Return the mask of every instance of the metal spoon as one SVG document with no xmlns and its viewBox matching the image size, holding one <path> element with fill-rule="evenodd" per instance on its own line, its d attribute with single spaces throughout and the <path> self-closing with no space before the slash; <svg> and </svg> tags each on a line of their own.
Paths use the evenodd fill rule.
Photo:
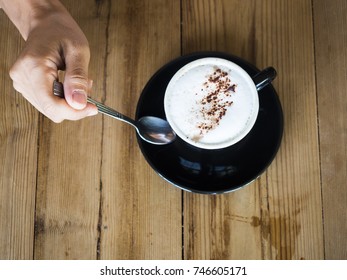
<svg viewBox="0 0 347 280">
<path fill-rule="evenodd" d="M 106 106 L 88 97 L 87 101 L 97 106 L 99 112 L 111 117 L 129 124 L 133 126 L 140 137 L 145 141 L 149 143 L 157 145 L 161 145 L 168 144 L 172 142 L 176 139 L 176 135 L 168 123 L 168 122 L 160 118 L 151 116 L 147 116 L 143 117 L 136 121 L 118 112 L 113 109 Z M 64 98 L 64 93 L 63 84 L 57 81 L 54 81 L 53 88 L 54 95 Z"/>
</svg>

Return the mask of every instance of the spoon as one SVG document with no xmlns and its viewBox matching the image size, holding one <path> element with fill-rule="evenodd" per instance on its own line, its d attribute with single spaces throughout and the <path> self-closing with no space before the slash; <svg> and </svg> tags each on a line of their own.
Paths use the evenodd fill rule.
<svg viewBox="0 0 347 280">
<path fill-rule="evenodd" d="M 140 137 L 145 141 L 149 143 L 157 145 L 161 145 L 168 144 L 172 142 L 176 139 L 176 135 L 170 126 L 168 122 L 160 118 L 151 116 L 147 116 L 143 117 L 136 121 L 118 112 L 113 109 L 106 106 L 94 100 L 87 96 L 87 101 L 97 106 L 99 112 L 111 117 L 129 124 L 133 126 Z M 54 81 L 53 88 L 54 95 L 64 98 L 64 93 L 63 84 L 57 81 Z"/>
</svg>

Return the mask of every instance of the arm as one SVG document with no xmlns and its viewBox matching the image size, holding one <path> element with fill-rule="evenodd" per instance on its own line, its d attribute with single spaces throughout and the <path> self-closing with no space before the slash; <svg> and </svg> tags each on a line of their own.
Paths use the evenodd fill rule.
<svg viewBox="0 0 347 280">
<path fill-rule="evenodd" d="M 97 109 L 94 105 L 87 103 L 87 93 L 90 89 L 90 81 L 88 77 L 88 69 L 90 54 L 88 42 L 84 34 L 68 12 L 58 0 L 0 0 L 0 6 L 17 28 L 26 42 L 25 47 L 10 71 L 10 75 L 13 81 L 14 88 L 18 91 L 43 114 L 56 122 L 60 122 L 65 119 L 76 120 L 92 115 L 97 114 Z M 64 84 L 65 100 L 53 95 L 52 90 L 53 81 L 58 78 L 58 70 L 66 70 Z"/>
</svg>

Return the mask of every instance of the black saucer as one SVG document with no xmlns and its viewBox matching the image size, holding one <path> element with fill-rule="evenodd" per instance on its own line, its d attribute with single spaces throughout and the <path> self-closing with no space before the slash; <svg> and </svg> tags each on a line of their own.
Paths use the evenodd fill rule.
<svg viewBox="0 0 347 280">
<path fill-rule="evenodd" d="M 272 85 L 268 85 L 259 92 L 259 98 L 260 106 L 257 120 L 252 130 L 246 137 L 236 144 L 227 148 L 216 150 L 207 150 L 194 147 L 188 144 L 179 138 L 175 142 L 168 145 L 160 146 L 149 144 L 138 137 L 138 143 L 143 154 L 150 165 L 159 175 L 174 185 L 187 191 L 209 194 L 214 194 L 232 191 L 244 186 L 256 179 L 270 164 L 274 158 L 279 148 L 283 132 L 283 112 L 277 95 Z M 143 90 L 137 106 L 136 119 L 146 115 L 160 117 L 165 119 L 164 104 L 164 96 L 167 85 L 174 74 L 184 65 L 194 60 L 205 57 L 218 57 L 230 60 L 242 67 L 252 76 L 259 72 L 257 68 L 237 57 L 223 53 L 209 52 L 201 52 L 180 57 L 162 67 L 150 80 Z"/>
</svg>

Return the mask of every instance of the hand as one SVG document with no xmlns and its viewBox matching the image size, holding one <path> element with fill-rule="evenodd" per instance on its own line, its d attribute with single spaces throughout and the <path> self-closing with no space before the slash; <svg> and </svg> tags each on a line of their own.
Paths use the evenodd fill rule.
<svg viewBox="0 0 347 280">
<path fill-rule="evenodd" d="M 88 78 L 88 68 L 90 56 L 90 52 L 87 39 L 77 24 L 63 6 L 59 5 L 47 10 L 32 21 L 24 49 L 13 66 L 10 71 L 10 75 L 13 81 L 14 88 L 18 91 L 37 109 L 42 113 L 55 122 L 60 122 L 64 120 L 78 120 L 88 116 L 97 114 L 97 109 L 94 105 L 87 103 L 87 94 L 90 90 L 91 84 Z M 58 70 L 65 70 L 64 89 L 65 95 L 65 99 L 60 98 L 53 95 L 53 81 L 58 79 Z"/>
</svg>

